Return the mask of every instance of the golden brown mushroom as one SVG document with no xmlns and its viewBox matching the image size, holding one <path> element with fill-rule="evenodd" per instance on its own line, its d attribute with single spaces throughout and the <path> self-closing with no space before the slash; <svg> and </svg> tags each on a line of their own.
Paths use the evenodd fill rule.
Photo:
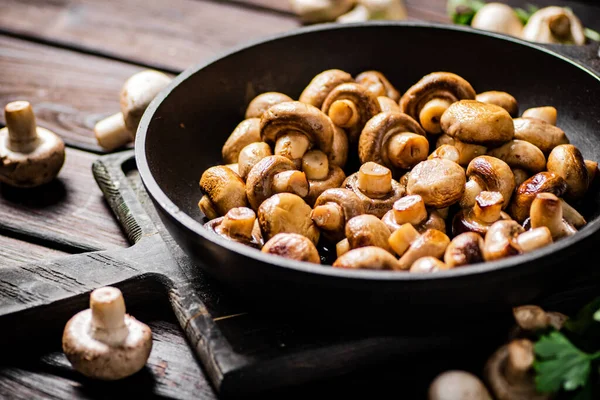
<svg viewBox="0 0 600 400">
<path fill-rule="evenodd" d="M 524 305 L 513 308 L 513 315 L 517 324 L 519 329 L 524 333 L 542 331 L 551 327 L 557 330 L 561 329 L 568 318 L 566 315 L 558 312 L 548 312 L 536 305 Z"/>
<path fill-rule="evenodd" d="M 268 241 L 278 233 L 295 233 L 306 237 L 311 240 L 314 244 L 318 243 L 320 232 L 310 217 L 311 209 L 302 198 L 294 194 L 288 193 L 279 193 L 270 197 L 263 202 L 258 209 L 258 218 L 261 231 L 264 240 Z"/>
<path fill-rule="evenodd" d="M 358 172 L 347 177 L 342 186 L 353 191 L 361 200 L 366 213 L 374 215 L 380 218 L 391 209 L 395 201 L 404 196 L 405 191 L 398 182 L 392 179 L 392 173 L 388 168 L 373 162 L 363 163 Z"/>
<path fill-rule="evenodd" d="M 347 161 L 349 148 L 347 135 L 343 129 L 338 127 L 334 125 L 333 142 L 331 154 L 329 156 L 329 160 L 331 164 L 336 165 L 341 168 L 345 166 Z"/>
<path fill-rule="evenodd" d="M 398 256 L 402 256 L 410 246 L 416 239 L 420 237 L 419 233 L 412 224 L 406 223 L 401 226 L 394 231 L 389 237 L 388 242 L 390 246 Z"/>
<path fill-rule="evenodd" d="M 563 178 L 567 184 L 567 188 L 565 193 L 565 197 L 572 200 L 580 200 L 585 194 L 589 186 L 589 179 L 588 170 L 582 155 L 578 148 L 570 144 L 564 144 L 555 147 L 548 157 L 547 170 Z"/>
<path fill-rule="evenodd" d="M 513 121 L 509 113 L 502 107 L 492 104 L 484 103 L 474 100 L 461 100 L 451 105 L 444 113 L 441 118 L 441 129 L 447 134 L 463 142 L 477 144 L 485 146 L 496 146 L 511 140 L 514 136 L 514 128 Z"/>
<path fill-rule="evenodd" d="M 502 196 L 504 200 L 503 208 L 507 207 L 509 203 L 515 187 L 515 179 L 512 171 L 508 164 L 498 158 L 487 156 L 478 156 L 469 163 L 466 173 L 468 180 L 465 185 L 465 190 L 460 202 L 461 208 L 468 208 L 475 205 L 475 199 L 482 191 L 499 192 Z"/>
<path fill-rule="evenodd" d="M 398 270 L 398 262 L 396 258 L 387 251 L 379 247 L 373 246 L 368 246 L 350 250 L 336 259 L 332 266 L 335 268 L 358 269 L 387 270 Z"/>
<path fill-rule="evenodd" d="M 449 160 L 454 162 L 458 164 L 460 160 L 460 151 L 454 146 L 445 144 L 436 148 L 427 158 L 428 159 L 441 158 Z"/>
<path fill-rule="evenodd" d="M 385 166 L 395 171 L 410 169 L 420 162 L 426 159 L 429 151 L 429 143 L 424 132 L 417 122 L 406 114 L 393 112 L 381 112 L 369 120 L 364 127 L 360 136 L 358 146 L 358 152 L 361 163 L 372 161 Z"/>
<path fill-rule="evenodd" d="M 238 207 L 245 207 L 248 205 L 244 181 L 234 172 L 230 168 L 223 166 L 215 166 L 207 169 L 202 175 L 200 181 L 200 186 L 205 195 L 199 202 L 199 207 L 206 217 L 210 218 L 214 218 L 215 214 L 220 216 L 224 215 L 233 208 Z"/>
<path fill-rule="evenodd" d="M 524 182 L 528 179 L 530 178 L 530 174 L 526 171 L 522 169 L 516 168 L 514 169 L 512 169 L 512 170 L 514 177 L 515 184 L 515 188 L 517 188 Z"/>
<path fill-rule="evenodd" d="M 423 161 L 416 165 L 410 173 L 407 184 L 407 193 L 411 195 L 416 194 L 420 195 L 427 206 L 438 208 L 445 208 L 455 203 L 462 197 L 466 183 L 465 172 L 458 164 L 446 159 L 432 159 Z"/>
<path fill-rule="evenodd" d="M 483 92 L 476 95 L 476 100 L 480 102 L 497 105 L 505 109 L 514 119 L 518 114 L 518 102 L 513 96 L 506 92 L 500 91 L 486 91 L 488 92 Z"/>
<path fill-rule="evenodd" d="M 395 231 L 405 224 L 408 223 L 414 226 L 418 232 L 422 233 L 428 229 L 436 229 L 445 233 L 446 228 L 444 218 L 434 209 L 427 209 L 421 196 L 417 195 L 409 195 L 403 197 L 395 202 L 392 209 L 383 216 L 382 220 L 391 232 Z"/>
<path fill-rule="evenodd" d="M 524 181 L 517 189 L 513 197 L 513 200 L 510 206 L 510 215 L 518 222 L 523 223 L 529 217 L 531 205 L 537 194 L 545 192 L 552 193 L 560 198 L 566 191 L 567 185 L 563 178 L 550 172 L 541 172 Z"/>
<path fill-rule="evenodd" d="M 422 257 L 415 261 L 410 268 L 409 272 L 414 273 L 432 273 L 440 271 L 445 270 L 451 269 L 452 267 L 446 264 L 437 258 L 429 256 L 425 257 Z"/>
<path fill-rule="evenodd" d="M 285 102 L 290 102 L 294 100 L 286 95 L 282 93 L 278 92 L 265 92 L 255 97 L 249 104 L 246 111 L 245 117 L 246 119 L 253 118 L 261 118 L 265 111 L 273 105 Z"/>
<path fill-rule="evenodd" d="M 539 248 L 541 248 L 553 243 L 552 235 L 549 229 L 545 225 L 540 227 L 534 228 L 520 234 L 517 238 L 517 242 L 520 247 L 524 253 L 530 252 Z"/>
<path fill-rule="evenodd" d="M 549 106 L 545 106 L 541 107 L 537 107 L 528 109 L 523 112 L 522 118 L 533 118 L 537 119 L 542 120 L 552 125 L 556 125 L 557 117 L 557 111 L 555 107 Z"/>
<path fill-rule="evenodd" d="M 381 112 L 401 112 L 401 110 L 399 104 L 390 98 L 386 96 L 378 96 L 377 99 L 381 109 Z"/>
<path fill-rule="evenodd" d="M 451 240 L 444 233 L 434 229 L 427 230 L 411 243 L 410 247 L 404 253 L 399 260 L 399 269 L 404 270 L 409 270 L 414 262 L 420 258 L 430 256 L 436 258 L 441 258 Z"/>
<path fill-rule="evenodd" d="M 584 226 L 587 222 L 585 218 L 573 207 L 569 204 L 563 199 L 561 198 L 562 211 L 564 219 L 576 228 L 580 228 Z"/>
<path fill-rule="evenodd" d="M 541 193 L 536 196 L 531 205 L 530 218 L 531 226 L 532 228 L 547 227 L 551 233 L 554 241 L 563 237 L 575 234 L 577 231 L 573 226 L 563 219 L 562 210 L 562 205 L 560 199 L 552 193 Z"/>
<path fill-rule="evenodd" d="M 398 91 L 381 72 L 372 70 L 360 73 L 355 79 L 356 82 L 364 86 L 375 96 L 385 96 L 391 99 L 397 104 L 401 97 Z"/>
<path fill-rule="evenodd" d="M 356 143 L 363 128 L 369 119 L 381 112 L 377 97 L 370 93 L 367 88 L 356 83 L 343 83 L 332 90 L 323 103 L 321 108 L 323 113 L 327 114 L 335 125 L 342 128 L 346 131 L 350 143 Z"/>
<path fill-rule="evenodd" d="M 265 243 L 265 244 L 261 250 L 263 253 L 272 254 L 294 260 L 313 263 L 320 264 L 320 256 L 313 242 L 306 237 L 302 235 L 294 233 L 278 233 Z"/>
<path fill-rule="evenodd" d="M 483 250 L 484 242 L 480 234 L 472 232 L 465 232 L 454 237 L 446 249 L 444 256 L 445 263 L 450 267 L 456 267 L 483 262 Z"/>
<path fill-rule="evenodd" d="M 239 155 L 237 166 L 237 172 L 240 177 L 245 180 L 247 177 L 250 171 L 258 162 L 264 158 L 272 155 L 271 148 L 267 143 L 263 142 L 255 142 L 249 144 L 242 149 Z"/>
<path fill-rule="evenodd" d="M 504 161 L 512 168 L 519 169 L 523 169 L 533 174 L 544 171 L 546 167 L 546 160 L 544 154 L 538 147 L 527 141 L 514 139 L 508 142 L 503 145 L 492 150 L 488 151 L 488 155 L 494 157 L 498 158 Z"/>
<path fill-rule="evenodd" d="M 420 122 L 425 131 L 432 134 L 439 134 L 442 130 L 440 124 L 441 117 L 451 104 L 460 100 L 469 99 L 475 99 L 476 93 L 470 84 L 463 78 L 455 74 L 446 72 L 434 72 L 423 77 L 414 85 L 406 91 L 400 100 L 400 106 L 402 111 Z"/>
<path fill-rule="evenodd" d="M 493 223 L 501 219 L 507 219 L 506 214 L 502 213 L 502 209 L 504 202 L 504 198 L 500 192 L 494 192 L 482 191 L 476 197 L 474 206 L 469 209 L 462 209 L 453 217 L 452 231 L 453 235 L 458 235 L 464 232 L 474 232 L 484 236 Z"/>
<path fill-rule="evenodd" d="M 331 165 L 326 154 L 318 150 L 312 150 L 304 154 L 302 161 L 302 168 L 309 182 L 309 192 L 305 199 L 308 204 L 312 206 L 320 195 L 327 189 L 337 188 L 341 186 L 346 177 L 342 169 L 336 165 Z"/>
<path fill-rule="evenodd" d="M 250 118 L 239 123 L 223 145 L 222 152 L 223 161 L 228 164 L 234 163 L 238 162 L 239 155 L 242 149 L 250 143 L 259 142 L 261 141 L 260 132 L 260 118 Z"/>
<path fill-rule="evenodd" d="M 524 232 L 524 228 L 515 221 L 513 220 L 501 220 L 494 223 L 488 230 L 485 236 L 483 251 L 484 259 L 487 261 L 491 261 L 520 254 L 522 253 L 522 250 L 518 243 L 517 238 L 520 234 Z"/>
<path fill-rule="evenodd" d="M 338 258 L 342 256 L 344 254 L 350 251 L 350 247 L 349 243 L 347 239 L 344 239 L 336 243 L 336 254 Z"/>
<path fill-rule="evenodd" d="M 452 137 L 446 134 L 443 134 L 438 137 L 436 144 L 436 148 L 446 145 L 454 146 L 458 151 L 459 155 L 458 164 L 465 167 L 475 158 L 482 155 L 485 155 L 487 151 L 487 147 L 475 144 L 466 143 Z"/>
<path fill-rule="evenodd" d="M 598 168 L 598 162 L 590 160 L 584 160 L 586 167 L 588 171 L 588 180 L 589 186 L 591 186 L 597 174 Z"/>
<path fill-rule="evenodd" d="M 347 72 L 337 69 L 330 69 L 322 72 L 315 76 L 301 94 L 299 98 L 299 101 L 316 107 L 320 109 L 325 99 L 334 88 L 343 83 L 353 82 L 352 76 Z"/>
<path fill-rule="evenodd" d="M 205 224 L 204 227 L 217 234 L 230 240 L 238 242 L 257 248 L 262 247 L 262 238 L 260 234 L 260 230 L 256 230 L 256 215 L 254 211 L 246 207 L 237 207 L 229 210 L 224 217 L 215 218 Z"/>
<path fill-rule="evenodd" d="M 364 208 L 360 198 L 351 190 L 343 188 L 326 189 L 316 200 L 314 208 L 311 213 L 311 217 L 315 223 L 320 229 L 325 239 L 334 243 L 338 242 L 345 237 L 345 228 L 347 221 L 354 217 L 364 213 Z"/>
<path fill-rule="evenodd" d="M 390 235 L 390 231 L 380 219 L 372 215 L 366 214 L 362 214 L 352 218 L 346 223 L 345 230 L 346 237 L 352 250 L 360 247 L 373 246 L 379 247 L 387 251 L 392 252 L 392 250 L 388 242 Z"/>
<path fill-rule="evenodd" d="M 245 191 L 249 204 L 254 210 L 258 209 L 262 202 L 274 194 L 286 192 L 293 193 L 301 197 L 305 197 L 309 192 L 309 185 L 305 173 L 297 170 L 293 162 L 287 158 L 282 156 L 275 155 L 273 156 L 267 156 L 254 165 L 248 174 L 245 187 Z"/>
<path fill-rule="evenodd" d="M 556 146 L 569 143 L 567 136 L 563 130 L 543 120 L 535 118 L 516 118 L 513 120 L 515 129 L 515 139 L 523 140 L 533 144 L 537 147 L 545 154 L 549 154 Z"/>
</svg>

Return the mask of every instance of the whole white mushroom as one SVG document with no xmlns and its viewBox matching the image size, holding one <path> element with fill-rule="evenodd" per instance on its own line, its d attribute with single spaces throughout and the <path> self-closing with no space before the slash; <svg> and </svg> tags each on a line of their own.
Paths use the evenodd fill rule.
<svg viewBox="0 0 600 400">
<path fill-rule="evenodd" d="M 508 5 L 500 3 L 488 3 L 480 9 L 475 15 L 470 25 L 474 28 L 520 37 L 523 29 L 523 24 L 513 9 Z"/>
</svg>

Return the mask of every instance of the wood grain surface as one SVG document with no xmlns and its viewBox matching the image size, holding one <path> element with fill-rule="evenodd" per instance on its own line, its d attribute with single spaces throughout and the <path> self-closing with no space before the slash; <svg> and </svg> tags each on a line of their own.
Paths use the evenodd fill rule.
<svg viewBox="0 0 600 400">
<path fill-rule="evenodd" d="M 4 268 L 16 266 L 24 263 L 41 260 L 51 260 L 57 258 L 66 256 L 67 253 L 50 248 L 38 245 L 25 241 L 4 236 L 0 236 L 0 268 Z"/>
</svg>

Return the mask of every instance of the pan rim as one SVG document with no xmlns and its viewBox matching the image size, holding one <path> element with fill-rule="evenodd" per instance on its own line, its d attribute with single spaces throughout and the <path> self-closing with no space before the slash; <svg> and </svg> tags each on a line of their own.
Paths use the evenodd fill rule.
<svg viewBox="0 0 600 400">
<path fill-rule="evenodd" d="M 543 52 L 560 59 L 585 72 L 600 82 L 600 77 L 588 68 L 560 54 L 541 45 L 506 35 L 455 25 L 414 21 L 370 21 L 355 23 L 328 23 L 294 29 L 286 32 L 268 36 L 233 47 L 207 60 L 191 66 L 174 78 L 169 85 L 158 94 L 150 104 L 143 115 L 137 130 L 134 149 L 136 162 L 143 185 L 157 205 L 172 219 L 179 225 L 194 234 L 227 250 L 263 263 L 269 266 L 290 269 L 296 272 L 341 279 L 375 281 L 423 281 L 457 279 L 466 276 L 470 277 L 501 272 L 514 268 L 524 267 L 530 262 L 540 262 L 552 256 L 574 248 L 594 235 L 600 230 L 600 217 L 591 221 L 574 235 L 532 252 L 499 260 L 479 263 L 470 265 L 466 268 L 456 268 L 431 274 L 412 274 L 401 271 L 351 270 L 292 260 L 277 256 L 263 253 L 259 250 L 225 239 L 205 229 L 201 223 L 186 213 L 180 210 L 160 187 L 151 173 L 146 152 L 146 134 L 155 112 L 172 91 L 192 75 L 226 57 L 269 42 L 310 33 L 342 29 L 372 28 L 378 26 L 444 30 L 455 31 L 507 41 Z"/>
</svg>

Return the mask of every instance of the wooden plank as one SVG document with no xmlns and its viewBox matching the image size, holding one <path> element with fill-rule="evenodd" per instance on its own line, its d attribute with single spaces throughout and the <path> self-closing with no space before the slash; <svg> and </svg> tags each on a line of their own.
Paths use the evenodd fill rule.
<svg viewBox="0 0 600 400">
<path fill-rule="evenodd" d="M 49 260 L 67 255 L 64 252 L 12 238 L 4 236 L 0 236 L 0 268 L 10 267 L 29 262 L 40 260 Z"/>
<path fill-rule="evenodd" d="M 294 17 L 265 12 L 228 3 L 193 0 L 124 0 L 55 0 L 51 2 L 43 0 L 4 0 L 0 16 L 0 26 L 4 31 L 104 53 L 137 63 L 170 70 L 182 70 L 196 63 L 204 61 L 225 49 L 256 38 L 288 30 L 300 25 Z"/>
<path fill-rule="evenodd" d="M 11 236 L 17 234 L 21 237 L 28 237 L 27 241 L 50 242 L 71 251 L 87 251 L 128 246 L 128 243 L 105 201 L 91 173 L 91 164 L 98 157 L 93 154 L 73 149 L 67 149 L 66 160 L 57 180 L 38 188 L 27 190 L 22 190 L 0 185 L 0 231 L 11 231 Z"/>
</svg>

